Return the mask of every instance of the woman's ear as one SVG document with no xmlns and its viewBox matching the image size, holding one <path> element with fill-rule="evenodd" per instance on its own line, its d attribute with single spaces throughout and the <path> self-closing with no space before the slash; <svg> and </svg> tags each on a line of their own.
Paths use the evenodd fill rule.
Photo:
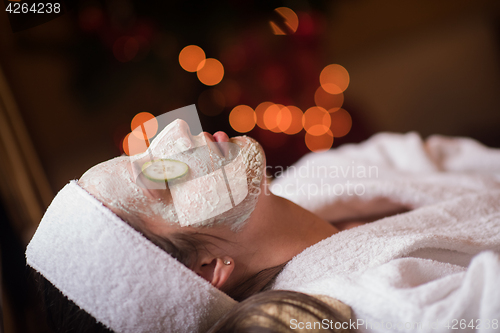
<svg viewBox="0 0 500 333">
<path fill-rule="evenodd" d="M 199 275 L 209 282 L 215 287 L 221 289 L 228 279 L 232 273 L 234 269 L 234 261 L 229 257 L 225 257 L 221 258 L 208 255 L 200 261 L 194 271 Z"/>
</svg>

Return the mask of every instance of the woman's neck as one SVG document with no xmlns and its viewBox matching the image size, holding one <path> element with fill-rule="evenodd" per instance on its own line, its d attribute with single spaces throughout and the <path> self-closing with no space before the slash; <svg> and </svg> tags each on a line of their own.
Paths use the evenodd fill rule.
<svg viewBox="0 0 500 333">
<path fill-rule="evenodd" d="M 240 240 L 240 244 L 245 244 L 244 248 L 253 250 L 242 254 L 240 261 L 247 262 L 247 269 L 255 272 L 284 263 L 298 254 L 308 247 L 336 233 L 338 229 L 316 215 L 286 199 L 268 193 L 260 197 L 256 208 L 242 234 L 245 238 Z"/>
<path fill-rule="evenodd" d="M 273 215 L 273 228 L 277 234 L 282 236 L 282 243 L 280 247 L 287 251 L 290 258 L 298 254 L 308 247 L 315 244 L 324 239 L 329 237 L 338 231 L 335 227 L 318 216 L 294 203 L 281 197 L 272 195 L 268 197 L 270 200 L 269 207 Z"/>
</svg>

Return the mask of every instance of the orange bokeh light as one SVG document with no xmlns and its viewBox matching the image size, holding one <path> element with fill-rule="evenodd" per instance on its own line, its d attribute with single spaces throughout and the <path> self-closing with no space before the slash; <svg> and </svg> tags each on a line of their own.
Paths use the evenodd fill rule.
<svg viewBox="0 0 500 333">
<path fill-rule="evenodd" d="M 269 130 L 276 133 L 281 132 L 279 125 L 281 121 L 281 109 L 285 106 L 278 104 L 274 104 L 270 106 L 269 106 L 264 113 L 263 120 L 266 127 Z"/>
<path fill-rule="evenodd" d="M 183 48 L 179 54 L 179 62 L 182 68 L 187 71 L 191 72 L 195 72 L 198 70 L 198 66 L 205 60 L 205 53 L 201 47 L 194 45 L 190 45 Z"/>
<path fill-rule="evenodd" d="M 287 108 L 290 113 L 291 119 L 290 124 L 286 130 L 283 130 L 284 133 L 291 135 L 295 134 L 299 132 L 303 129 L 302 118 L 303 120 L 303 114 L 302 110 L 295 106 L 287 106 Z"/>
<path fill-rule="evenodd" d="M 264 121 L 264 115 L 268 107 L 269 107 L 275 104 L 273 103 L 268 101 L 260 103 L 255 109 L 255 111 L 257 118 L 257 125 L 261 128 L 266 130 L 268 129 L 265 124 Z"/>
<path fill-rule="evenodd" d="M 263 118 L 264 123 L 267 129 L 271 131 L 276 133 L 283 132 L 288 129 L 291 125 L 292 121 L 292 114 L 290 110 L 286 107 L 280 104 L 273 104 L 268 107 L 264 113 Z"/>
<path fill-rule="evenodd" d="M 337 111 L 332 113 L 331 114 L 331 131 L 334 137 L 342 137 L 349 133 L 352 126 L 352 119 L 349 113 L 345 109 L 341 109 Z"/>
<path fill-rule="evenodd" d="M 133 133 L 128 133 L 125 137 L 122 144 L 123 149 L 125 153 L 126 154 L 130 156 L 145 152 L 147 150 L 148 146 L 148 141 L 143 139 L 138 138 L 136 135 L 130 135 Z"/>
<path fill-rule="evenodd" d="M 323 89 L 327 92 L 331 94 L 339 94 L 344 92 L 347 88 L 349 84 L 350 80 L 349 74 L 346 69 L 342 66 L 337 64 L 332 64 L 325 67 L 322 71 L 320 75 L 320 83 Z"/>
<path fill-rule="evenodd" d="M 327 92 L 320 86 L 316 91 L 314 97 L 316 105 L 324 108 L 330 112 L 334 112 L 338 110 L 342 107 L 344 101 L 344 97 L 343 93 L 337 94 L 331 94 Z"/>
<path fill-rule="evenodd" d="M 329 131 L 328 130 L 325 134 L 317 136 L 306 132 L 305 137 L 305 141 L 307 148 L 313 152 L 321 152 L 327 150 L 331 148 L 334 140 L 334 138 L 331 132 Z"/>
<path fill-rule="evenodd" d="M 288 107 L 283 106 L 281 108 L 277 118 L 278 127 L 277 131 L 282 132 L 286 131 L 291 125 L 292 121 L 292 114 Z"/>
<path fill-rule="evenodd" d="M 254 128 L 256 123 L 256 115 L 254 110 L 250 107 L 246 105 L 239 105 L 233 108 L 229 116 L 229 121 L 232 128 L 237 132 L 244 133 L 248 132 Z"/>
<path fill-rule="evenodd" d="M 158 123 L 154 115 L 150 113 L 146 112 L 141 112 L 134 116 L 131 122 L 131 130 L 135 137 L 142 140 L 146 140 L 150 139 L 155 136 L 158 130 Z"/>
<path fill-rule="evenodd" d="M 200 63 L 198 66 L 197 74 L 198 78 L 202 83 L 206 85 L 211 86 L 218 84 L 222 80 L 224 76 L 224 68 L 221 62 L 216 59 L 212 58 L 208 58 Z"/>
<path fill-rule="evenodd" d="M 297 29 L 299 24 L 299 20 L 297 14 L 291 9 L 287 7 L 280 7 L 275 9 L 275 11 L 279 15 L 284 19 L 284 23 L 288 29 L 285 29 L 288 31 L 283 31 L 283 29 L 278 26 L 275 22 L 271 21 L 270 22 L 271 27 L 275 35 L 285 35 L 288 33 L 295 33 Z"/>
<path fill-rule="evenodd" d="M 331 124 L 331 120 L 330 115 L 327 110 L 321 107 L 316 106 L 310 108 L 305 112 L 303 116 L 302 121 L 303 126 L 307 133 L 312 135 L 319 136 L 324 134 L 328 132 Z"/>
<path fill-rule="evenodd" d="M 271 27 L 272 31 L 274 35 L 286 35 L 286 33 L 281 29 L 272 21 L 269 22 L 269 23 Z"/>
</svg>

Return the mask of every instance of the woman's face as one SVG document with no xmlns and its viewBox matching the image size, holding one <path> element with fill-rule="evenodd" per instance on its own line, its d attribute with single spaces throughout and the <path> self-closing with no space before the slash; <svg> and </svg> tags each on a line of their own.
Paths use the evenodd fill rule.
<svg viewBox="0 0 500 333">
<path fill-rule="evenodd" d="M 121 216 L 132 216 L 148 222 L 160 223 L 175 227 L 190 227 L 211 226 L 219 224 L 229 225 L 234 231 L 242 227 L 256 206 L 265 169 L 265 157 L 261 146 L 254 140 L 248 137 L 237 137 L 229 139 L 225 133 L 219 132 L 213 136 L 205 132 L 195 136 L 191 135 L 188 125 L 182 120 L 176 120 L 168 125 L 153 141 L 145 153 L 130 157 L 122 156 L 102 163 L 91 168 L 79 179 L 79 184 L 107 206 Z M 160 183 L 150 181 L 141 174 L 141 168 L 144 163 L 159 159 L 170 159 L 183 162 L 188 165 L 188 173 L 180 180 L 174 182 Z"/>
</svg>

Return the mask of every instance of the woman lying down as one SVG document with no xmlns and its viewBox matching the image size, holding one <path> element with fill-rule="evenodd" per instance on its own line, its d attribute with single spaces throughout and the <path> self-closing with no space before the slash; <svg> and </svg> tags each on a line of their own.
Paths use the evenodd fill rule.
<svg viewBox="0 0 500 333">
<path fill-rule="evenodd" d="M 224 132 L 192 136 L 185 121 L 177 120 L 168 125 L 152 142 L 147 152 L 134 158 L 118 157 L 95 166 L 60 191 L 48 209 L 26 251 L 27 263 L 37 272 L 51 325 L 58 331 L 171 332 L 204 332 L 240 301 L 269 288 L 330 297 L 350 307 L 349 329 L 378 332 L 396 329 L 407 331 L 447 331 L 452 328 L 493 331 L 499 327 L 500 311 L 500 151 L 487 148 L 469 139 L 455 139 L 436 136 L 423 142 L 417 134 L 380 134 L 359 145 L 347 145 L 324 153 L 307 155 L 284 173 L 276 173 L 273 182 L 267 182 L 265 157 L 261 146 L 249 137 L 228 138 Z M 293 332 L 316 324 L 289 318 L 283 329 Z"/>
</svg>

